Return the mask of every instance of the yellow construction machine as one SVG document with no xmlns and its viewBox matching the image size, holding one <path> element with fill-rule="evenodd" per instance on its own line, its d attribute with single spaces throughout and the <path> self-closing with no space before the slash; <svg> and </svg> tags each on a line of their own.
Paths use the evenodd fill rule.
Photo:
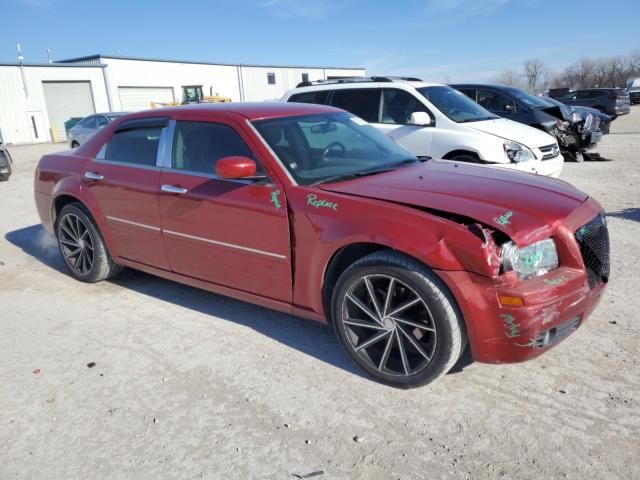
<svg viewBox="0 0 640 480">
<path fill-rule="evenodd" d="M 190 104 L 209 103 L 228 103 L 232 101 L 231 98 L 227 97 L 219 96 L 217 92 L 214 96 L 211 87 L 210 90 L 210 96 L 203 96 L 203 86 L 201 85 L 182 86 L 182 102 L 175 101 L 171 102 L 150 102 L 150 107 L 153 108 L 167 107 Z"/>
</svg>

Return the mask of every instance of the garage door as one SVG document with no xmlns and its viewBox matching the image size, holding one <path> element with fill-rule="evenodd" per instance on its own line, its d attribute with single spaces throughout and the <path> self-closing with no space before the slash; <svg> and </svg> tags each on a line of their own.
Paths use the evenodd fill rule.
<svg viewBox="0 0 640 480">
<path fill-rule="evenodd" d="M 163 103 L 174 101 L 173 87 L 118 87 L 121 109 L 122 111 L 136 111 L 150 109 L 150 102 Z"/>
<path fill-rule="evenodd" d="M 52 140 L 65 141 L 67 138 L 64 123 L 72 117 L 84 117 L 89 115 L 95 113 L 93 98 L 90 81 L 83 82 L 43 82 L 43 89 L 52 136 Z"/>
</svg>

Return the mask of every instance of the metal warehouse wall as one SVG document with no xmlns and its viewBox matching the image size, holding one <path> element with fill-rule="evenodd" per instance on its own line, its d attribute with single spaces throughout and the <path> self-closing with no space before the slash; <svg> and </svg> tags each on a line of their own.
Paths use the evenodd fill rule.
<svg viewBox="0 0 640 480">
<path fill-rule="evenodd" d="M 9 65 L 0 65 L 0 127 L 5 143 L 33 143 L 32 129 L 28 112 L 41 112 L 46 133 L 38 141 L 51 141 L 49 126 L 49 119 L 42 86 L 42 81 L 87 81 L 91 83 L 94 105 L 97 112 L 109 111 L 104 80 L 101 67 L 23 66 L 27 91 L 25 92 L 19 66 Z"/>
<path fill-rule="evenodd" d="M 293 88 L 302 81 L 302 74 L 307 72 L 310 81 L 324 79 L 331 76 L 364 76 L 364 70 L 360 69 L 311 68 L 289 67 L 251 66 L 242 66 L 241 68 L 245 101 L 256 101 L 279 100 L 286 91 Z M 268 76 L 269 72 L 275 74 L 275 84 L 268 84 Z"/>
<path fill-rule="evenodd" d="M 203 85 L 204 94 L 208 96 L 211 88 L 214 94 L 229 97 L 234 101 L 240 101 L 240 96 L 237 67 L 233 66 L 164 62 L 156 61 L 115 59 L 104 57 L 101 62 L 107 65 L 107 75 L 113 111 L 121 110 L 118 87 L 172 87 L 175 100 L 182 101 L 182 86 L 191 85 Z"/>
</svg>

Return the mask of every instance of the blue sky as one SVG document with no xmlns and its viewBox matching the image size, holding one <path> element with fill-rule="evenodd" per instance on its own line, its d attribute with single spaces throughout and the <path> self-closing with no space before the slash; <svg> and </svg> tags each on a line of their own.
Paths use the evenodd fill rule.
<svg viewBox="0 0 640 480">
<path fill-rule="evenodd" d="M 27 62 L 46 62 L 46 49 L 50 47 L 54 60 L 96 53 L 181 59 L 231 63 L 337 66 L 365 66 L 369 74 L 415 75 L 431 81 L 489 80 L 504 68 L 518 68 L 526 58 L 538 57 L 554 68 L 560 69 L 583 56 L 596 57 L 628 53 L 640 47 L 640 0 L 605 2 L 569 0 L 237 0 L 184 1 L 107 0 L 0 0 L 0 61 L 16 61 L 16 43 L 20 42 Z"/>
</svg>

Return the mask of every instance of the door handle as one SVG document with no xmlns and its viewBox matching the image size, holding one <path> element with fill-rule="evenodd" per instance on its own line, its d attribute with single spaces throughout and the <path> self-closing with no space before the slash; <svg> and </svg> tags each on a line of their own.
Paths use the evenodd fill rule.
<svg viewBox="0 0 640 480">
<path fill-rule="evenodd" d="M 185 188 L 179 187 L 172 185 L 168 185 L 166 184 L 161 186 L 161 191 L 166 193 L 177 194 L 183 194 L 187 193 L 188 190 Z"/>
<path fill-rule="evenodd" d="M 87 179 L 97 181 L 101 180 L 105 177 L 99 173 L 93 172 L 88 171 L 84 173 L 84 178 Z"/>
</svg>

